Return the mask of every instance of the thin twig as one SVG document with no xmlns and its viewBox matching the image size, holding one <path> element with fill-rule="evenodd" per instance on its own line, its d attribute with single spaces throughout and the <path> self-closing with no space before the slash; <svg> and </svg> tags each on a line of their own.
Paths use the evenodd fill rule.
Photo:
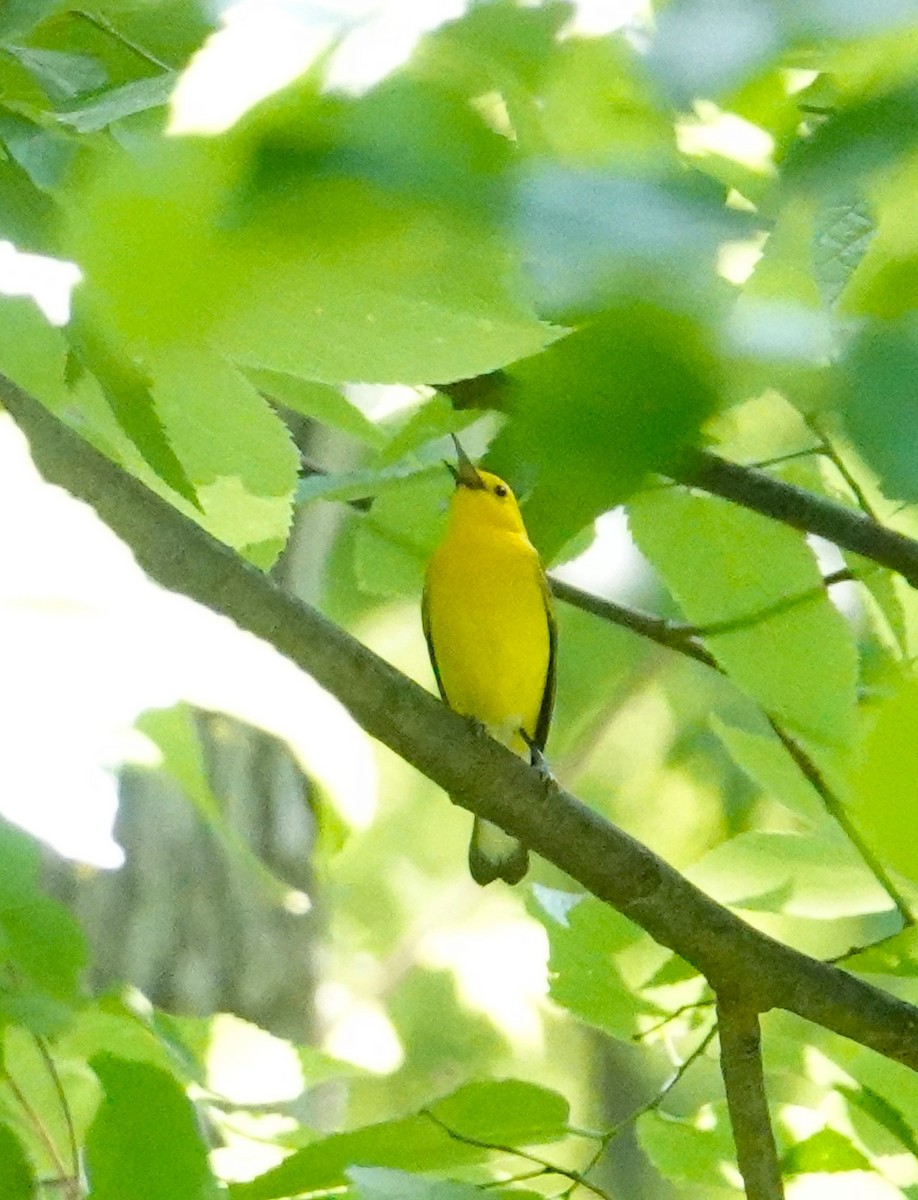
<svg viewBox="0 0 918 1200">
<path fill-rule="evenodd" d="M 831 440 L 822 427 L 818 417 L 814 414 L 809 414 L 805 419 L 807 425 L 810 429 L 820 440 L 820 452 L 831 461 L 851 492 L 862 511 L 874 521 L 878 521 L 878 517 L 868 500 L 862 488 L 852 474 Z"/>
<path fill-rule="evenodd" d="M 721 1055 L 721 1066 L 739 1168 L 745 1184 L 747 1200 L 783 1200 L 784 1192 L 777 1151 L 767 1105 L 761 1049 L 758 1011 L 744 1003 L 720 995 L 717 1008 Z"/>
<path fill-rule="evenodd" d="M 531 1153 L 509 1145 L 489 1142 L 462 1134 L 453 1129 L 428 1109 L 421 1109 L 419 1114 L 428 1118 L 454 1140 L 466 1145 L 519 1157 L 536 1165 L 543 1169 L 540 1173 L 556 1175 L 570 1180 L 576 1185 L 585 1187 L 603 1200 L 612 1200 L 608 1193 L 587 1181 L 580 1173 L 560 1166 Z"/>
<path fill-rule="evenodd" d="M 848 839 L 858 852 L 865 864 L 889 896 L 906 927 L 915 925 L 916 919 L 908 903 L 892 880 L 885 867 L 873 852 L 851 820 L 843 803 L 833 792 L 818 767 L 797 742 L 772 718 L 768 717 L 770 727 L 821 799 L 826 810 L 843 831 Z"/>
<path fill-rule="evenodd" d="M 751 613 L 714 622 L 701 626 L 694 626 L 689 624 L 673 626 L 677 630 L 692 638 L 707 638 L 748 628 L 785 613 L 806 602 L 821 597 L 826 589 L 844 582 L 850 582 L 858 578 L 850 568 L 842 568 L 825 576 L 821 584 L 791 596 L 783 597 Z"/>
<path fill-rule="evenodd" d="M 673 1074 L 667 1078 L 654 1095 L 599 1137 L 599 1145 L 581 1174 L 585 1178 L 593 1171 L 611 1142 L 646 1113 L 657 1108 L 682 1079 L 691 1066 L 704 1054 L 717 1032 L 717 1024 L 715 1021 L 698 1044 L 677 1067 Z M 559 1195 L 558 1200 L 570 1200 L 578 1186 L 590 1186 L 578 1180 Z"/>
<path fill-rule="evenodd" d="M 664 1017 L 639 1033 L 632 1035 L 632 1041 L 641 1042 L 653 1034 L 687 1013 L 709 1007 L 715 1003 L 715 997 L 711 996 L 684 1004 L 669 1013 Z"/>
</svg>

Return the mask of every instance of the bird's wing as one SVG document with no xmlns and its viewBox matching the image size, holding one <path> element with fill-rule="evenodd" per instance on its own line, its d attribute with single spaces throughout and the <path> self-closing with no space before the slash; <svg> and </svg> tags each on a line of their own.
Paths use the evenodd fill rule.
<svg viewBox="0 0 918 1200">
<path fill-rule="evenodd" d="M 552 716 L 555 696 L 556 674 L 557 632 L 548 582 L 540 568 L 540 577 L 549 636 L 549 658 L 541 704 L 533 740 L 534 745 L 540 750 L 544 750 L 547 739 Z"/>
<path fill-rule="evenodd" d="M 430 619 L 429 602 L 429 590 L 427 584 L 425 583 L 422 599 L 421 613 L 423 630 L 428 649 L 432 667 L 440 695 L 444 702 L 449 703 L 445 692 L 437 662 L 432 635 Z"/>
</svg>

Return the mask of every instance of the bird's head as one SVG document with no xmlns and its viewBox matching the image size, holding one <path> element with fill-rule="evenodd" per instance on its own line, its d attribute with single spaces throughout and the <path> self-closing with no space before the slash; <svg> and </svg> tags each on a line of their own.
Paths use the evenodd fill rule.
<svg viewBox="0 0 918 1200">
<path fill-rule="evenodd" d="M 476 468 L 466 454 L 458 440 L 453 436 L 458 462 L 455 466 L 451 463 L 446 464 L 454 478 L 456 486 L 451 505 L 452 519 L 471 529 L 495 529 L 525 534 L 525 529 L 517 501 L 512 490 L 506 482 L 492 473 Z"/>
</svg>

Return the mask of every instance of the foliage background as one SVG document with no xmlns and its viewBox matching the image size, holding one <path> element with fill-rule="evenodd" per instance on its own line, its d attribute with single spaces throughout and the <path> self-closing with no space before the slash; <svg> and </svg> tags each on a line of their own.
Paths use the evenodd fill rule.
<svg viewBox="0 0 918 1200">
<path fill-rule="evenodd" d="M 261 46 L 251 5 L 236 17 L 235 122 L 210 114 L 213 59 L 232 53 L 227 32 L 193 59 L 219 18 L 198 4 L 106 0 L 85 9 L 35 0 L 0 12 L 0 234 L 21 250 L 79 264 L 71 318 L 52 325 L 29 298 L 0 297 L 0 369 L 127 470 L 413 676 L 431 684 L 416 611 L 424 562 L 440 531 L 450 481 L 441 465 L 451 430 L 527 495 L 526 521 L 546 560 L 585 588 L 701 625 L 734 623 L 706 640 L 726 678 L 562 604 L 559 698 L 549 757 L 562 782 L 760 928 L 820 958 L 890 938 L 849 963 L 900 996 L 915 999 L 913 759 L 915 595 L 901 580 L 761 517 L 661 479 L 686 444 L 702 443 L 914 534 L 915 105 L 918 19 L 908 4 L 669 0 L 614 32 L 594 30 L 566 4 L 478 3 L 436 19 L 419 39 L 401 8 L 345 36 L 305 6 L 289 6 L 269 56 L 290 84 L 243 112 Z M 123 762 L 117 835 L 128 861 L 118 873 L 44 863 L 34 838 L 4 826 L 0 894 L 4 1046 L 0 1170 L 5 1196 L 177 1197 L 322 1195 L 462 1200 L 479 1193 L 573 1195 L 579 1183 L 525 1156 L 579 1173 L 603 1150 L 592 1182 L 611 1197 L 730 1196 L 738 1187 L 705 985 L 689 968 L 542 862 L 520 889 L 478 891 L 464 876 L 468 817 L 386 750 L 371 745 L 341 709 L 276 656 L 206 612 L 157 590 L 81 509 L 32 476 L 10 421 L 3 421 L 3 805 L 13 820 L 44 819 L 63 851 L 113 867 L 119 852 L 96 834 L 114 805 L 111 765 Z M 909 1071 L 783 1013 L 764 1019 L 768 1087 L 791 1196 L 918 1195 L 918 1087 Z M 844 798 L 883 869 L 878 879 L 788 758 L 762 713 L 794 733 Z M 848 567 L 859 581 L 825 593 L 818 568 Z M 368 79 L 360 38 L 393 53 Z M 808 600 L 762 618 L 777 600 L 804 594 Z M 478 393 L 456 382 L 499 370 Z"/>
</svg>

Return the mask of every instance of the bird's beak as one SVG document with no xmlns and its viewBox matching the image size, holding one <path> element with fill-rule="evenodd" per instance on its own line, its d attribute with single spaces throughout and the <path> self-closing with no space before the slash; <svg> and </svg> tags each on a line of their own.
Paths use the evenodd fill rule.
<svg viewBox="0 0 918 1200">
<path fill-rule="evenodd" d="M 485 489 L 486 485 L 462 447 L 455 435 L 451 435 L 457 453 L 458 465 L 447 462 L 446 465 L 453 476 L 457 487 L 464 487 L 472 489 Z"/>
</svg>

